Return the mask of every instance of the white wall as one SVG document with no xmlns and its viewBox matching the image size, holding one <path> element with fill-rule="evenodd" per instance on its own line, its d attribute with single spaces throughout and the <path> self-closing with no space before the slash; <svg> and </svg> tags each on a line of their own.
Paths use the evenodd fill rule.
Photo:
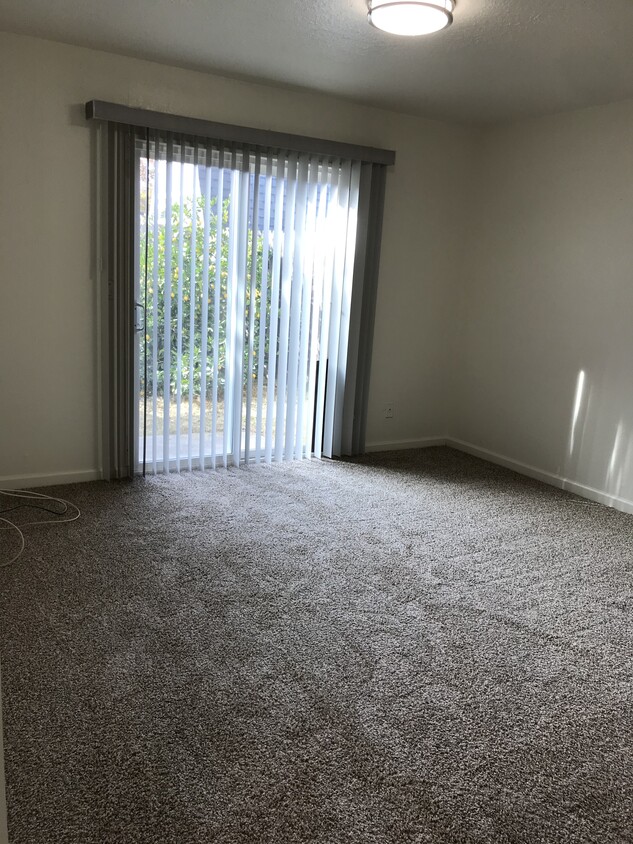
<svg viewBox="0 0 633 844">
<path fill-rule="evenodd" d="M 633 102 L 598 108 L 478 132 L 352 104 L 335 98 L 251 84 L 20 36 L 0 34 L 0 449 L 0 483 L 31 476 L 40 480 L 98 476 L 96 294 L 92 261 L 92 135 L 82 116 L 83 101 L 96 98 L 195 116 L 397 149 L 397 164 L 389 173 L 370 399 L 368 442 L 413 441 L 448 436 L 614 496 L 633 499 L 633 386 L 632 382 L 633 228 Z M 573 426 L 578 378 L 584 372 L 584 389 Z M 385 421 L 381 410 L 387 401 L 395 406 L 395 418 Z"/>
<path fill-rule="evenodd" d="M 451 409 L 451 436 L 615 497 L 633 500 L 633 101 L 495 128 L 480 136 L 471 216 L 469 248 L 457 296 L 462 305 L 456 322 L 455 401 Z"/>
<path fill-rule="evenodd" d="M 92 238 L 91 130 L 83 118 L 82 103 L 93 98 L 222 121 L 397 149 L 397 166 L 389 173 L 368 427 L 369 441 L 410 440 L 441 434 L 446 424 L 442 364 L 447 343 L 443 327 L 449 284 L 457 275 L 457 256 L 449 249 L 457 211 L 460 207 L 471 135 L 464 129 L 360 106 L 333 98 L 246 83 L 108 54 L 4 33 L 0 35 L 0 250 L 2 257 L 0 316 L 0 482 L 32 475 L 38 479 L 93 478 L 99 470 L 97 426 L 95 287 L 91 258 Z M 394 403 L 395 417 L 387 422 L 381 415 L 384 402 Z"/>
</svg>

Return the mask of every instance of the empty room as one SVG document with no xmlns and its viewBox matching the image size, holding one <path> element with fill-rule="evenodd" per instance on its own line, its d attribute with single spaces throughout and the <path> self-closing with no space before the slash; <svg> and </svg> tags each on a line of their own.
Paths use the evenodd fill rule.
<svg viewBox="0 0 633 844">
<path fill-rule="evenodd" d="M 322 0 L 226 0 L 0 0 L 0 844 L 627 844 L 633 837 L 633 7 L 631 0 Z"/>
</svg>

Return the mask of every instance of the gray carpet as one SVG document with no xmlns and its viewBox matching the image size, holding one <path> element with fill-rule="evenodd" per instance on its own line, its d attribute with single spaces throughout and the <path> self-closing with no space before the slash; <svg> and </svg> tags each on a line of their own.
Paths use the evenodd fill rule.
<svg viewBox="0 0 633 844">
<path fill-rule="evenodd" d="M 84 510 L 76 524 L 30 529 L 25 557 L 0 574 L 1 646 L 11 844 L 208 844 L 342 844 L 524 842 L 620 844 L 633 841 L 632 577 L 633 519 L 445 448 L 376 456 L 357 463 L 309 463 L 164 477 L 120 485 L 97 483 L 57 488 Z"/>
</svg>

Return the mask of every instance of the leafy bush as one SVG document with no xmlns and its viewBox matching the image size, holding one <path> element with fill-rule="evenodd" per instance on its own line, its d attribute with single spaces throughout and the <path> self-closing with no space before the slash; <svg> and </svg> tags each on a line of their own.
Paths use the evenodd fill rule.
<svg viewBox="0 0 633 844">
<path fill-rule="evenodd" d="M 167 384 L 172 396 L 176 394 L 180 374 L 181 397 L 200 396 L 202 388 L 202 357 L 206 347 L 206 392 L 210 398 L 215 378 L 218 386 L 218 396 L 222 400 L 226 374 L 227 328 L 226 310 L 229 292 L 229 197 L 224 201 L 221 214 L 220 287 L 216 297 L 218 216 L 215 197 L 211 202 L 207 256 L 208 262 L 207 328 L 203 335 L 204 270 L 205 264 L 205 203 L 203 197 L 198 197 L 195 207 L 195 239 L 193 202 L 174 203 L 171 208 L 171 252 L 170 267 L 166 266 L 167 227 L 162 219 L 159 223 L 155 238 L 152 218 L 149 226 L 146 331 L 148 366 L 147 394 L 153 393 L 155 385 L 157 395 L 164 396 Z M 259 371 L 257 364 L 258 356 L 263 353 L 263 375 L 267 375 L 268 349 L 268 329 L 264 350 L 259 350 L 264 233 L 258 230 L 256 240 L 256 281 L 254 302 L 251 304 L 251 281 L 252 231 L 249 231 L 246 266 L 247 277 L 237 280 L 245 289 L 244 352 L 244 387 L 247 382 L 249 350 L 250 308 L 254 307 L 254 350 L 255 372 Z M 143 220 L 140 247 L 140 300 L 145 301 L 145 228 Z M 165 319 L 169 319 L 169 372 L 165 373 L 166 354 L 164 330 Z M 216 302 L 218 306 L 218 358 L 213 358 Z M 155 354 L 158 376 L 154 385 L 152 364 Z M 268 296 L 265 323 L 269 326 L 271 310 Z M 182 261 L 178 260 L 182 227 Z M 178 352 L 180 347 L 181 369 L 178 373 Z M 270 264 L 266 270 L 270 290 Z"/>
</svg>

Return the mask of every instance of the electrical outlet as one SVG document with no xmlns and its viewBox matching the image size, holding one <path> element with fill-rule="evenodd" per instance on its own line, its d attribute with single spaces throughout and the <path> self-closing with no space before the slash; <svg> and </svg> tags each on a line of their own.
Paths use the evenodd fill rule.
<svg viewBox="0 0 633 844">
<path fill-rule="evenodd" d="M 384 410 L 384 417 L 387 419 L 393 418 L 394 414 L 394 410 L 393 405 L 392 403 L 389 403 L 385 405 Z"/>
</svg>

